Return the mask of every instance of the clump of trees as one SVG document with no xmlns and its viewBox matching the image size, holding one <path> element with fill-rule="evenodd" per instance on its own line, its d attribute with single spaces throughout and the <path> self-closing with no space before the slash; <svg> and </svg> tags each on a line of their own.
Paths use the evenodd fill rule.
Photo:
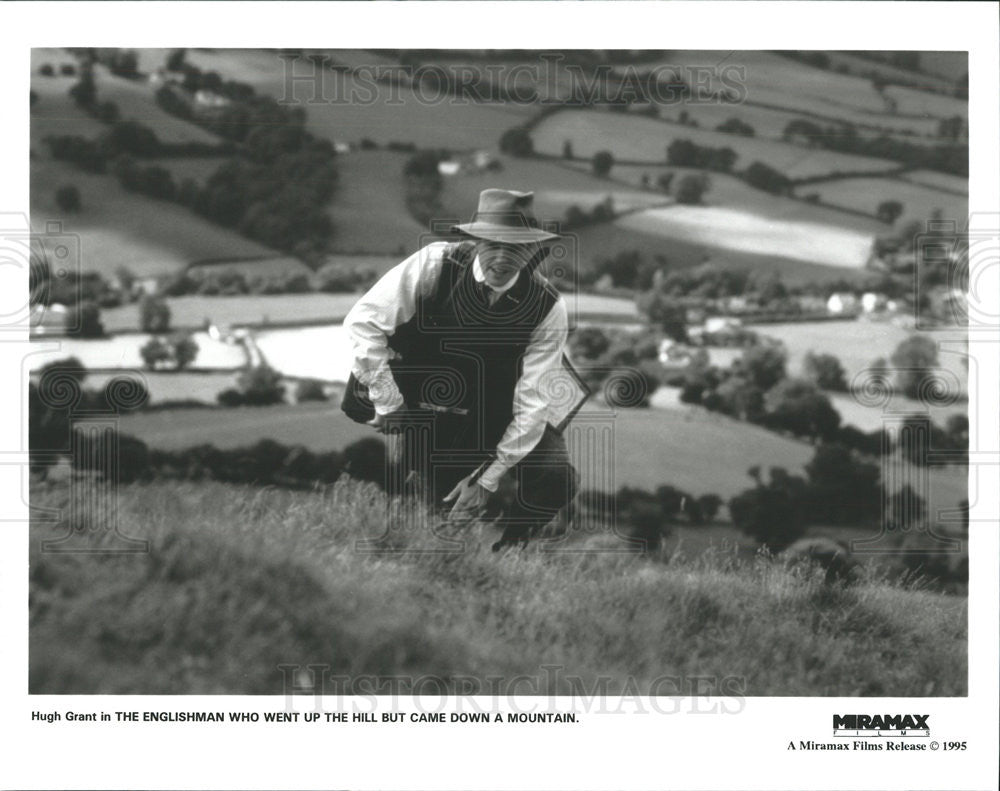
<svg viewBox="0 0 1000 791">
<path fill-rule="evenodd" d="M 280 374 L 266 364 L 245 368 L 237 378 L 237 386 L 218 393 L 217 400 L 224 406 L 261 406 L 284 403 L 285 388 Z"/>
<path fill-rule="evenodd" d="M 811 147 L 819 147 L 829 150 L 858 155 L 888 159 L 907 166 L 922 167 L 962 176 L 968 176 L 968 144 L 958 140 L 965 123 L 961 118 L 957 125 L 953 123 L 947 127 L 947 141 L 932 146 L 884 134 L 874 137 L 861 135 L 853 124 L 846 121 L 824 126 L 808 119 L 792 119 L 785 127 L 782 137 L 787 142 L 803 142 Z M 958 131 L 952 134 L 957 126 Z"/>
<path fill-rule="evenodd" d="M 75 213 L 80 211 L 82 207 L 82 201 L 79 189 L 74 184 L 60 186 L 55 193 L 55 200 L 56 204 L 61 211 Z"/>
<path fill-rule="evenodd" d="M 180 371 L 186 368 L 196 359 L 199 348 L 191 333 L 182 332 L 169 336 L 153 336 L 140 348 L 140 353 L 146 366 L 151 370 L 158 370 L 166 367 L 172 370 Z"/>
<path fill-rule="evenodd" d="M 716 131 L 738 135 L 746 137 L 755 137 L 755 131 L 753 127 L 749 124 L 736 117 L 732 117 L 716 127 Z"/>
<path fill-rule="evenodd" d="M 744 180 L 753 187 L 774 194 L 789 194 L 793 185 L 792 180 L 774 168 L 762 162 L 754 161 L 746 170 L 743 175 Z"/>
<path fill-rule="evenodd" d="M 167 332 L 170 327 L 171 313 L 168 303 L 162 298 L 150 295 L 144 295 L 140 301 L 139 308 L 140 327 L 143 332 L 158 334 Z"/>
<path fill-rule="evenodd" d="M 614 202 L 612 196 L 608 195 L 601 201 L 595 204 L 589 211 L 585 210 L 574 204 L 567 209 L 564 224 L 566 229 L 583 227 L 589 225 L 612 220 L 615 216 Z"/>
<path fill-rule="evenodd" d="M 614 163 L 613 155 L 608 150 L 602 150 L 597 152 L 593 155 L 591 165 L 593 174 L 601 179 L 609 175 Z"/>
<path fill-rule="evenodd" d="M 710 187 L 710 179 L 705 173 L 699 174 L 687 174 L 680 181 L 677 188 L 675 196 L 677 202 L 681 204 L 694 205 L 698 205 L 702 203 L 703 197 Z"/>
<path fill-rule="evenodd" d="M 737 159 L 737 154 L 733 149 L 728 147 L 716 148 L 701 146 L 687 139 L 676 139 L 667 148 L 666 160 L 668 165 L 697 168 L 725 173 L 730 173 Z"/>
<path fill-rule="evenodd" d="M 515 127 L 505 131 L 501 136 L 499 143 L 500 150 L 504 153 L 520 157 L 526 157 L 531 156 L 534 152 L 534 147 L 533 140 L 528 129 L 523 127 Z"/>
<path fill-rule="evenodd" d="M 811 351 L 806 354 L 803 364 L 805 376 L 820 389 L 836 392 L 847 392 L 848 388 L 843 367 L 836 356 L 829 354 L 818 354 Z"/>
<path fill-rule="evenodd" d="M 569 349 L 581 376 L 593 392 L 599 392 L 610 406 L 624 408 L 648 406 L 652 395 L 661 384 L 662 370 L 657 358 L 659 338 L 653 331 L 637 335 L 623 331 L 610 331 L 589 327 L 577 330 L 570 336 Z"/>
<path fill-rule="evenodd" d="M 448 152 L 442 150 L 436 151 L 427 150 L 415 153 L 408 159 L 404 167 L 404 179 L 405 201 L 410 214 L 423 225 L 428 225 L 434 220 L 442 216 L 441 196 L 444 182 L 438 170 L 439 163 L 447 158 Z"/>
</svg>

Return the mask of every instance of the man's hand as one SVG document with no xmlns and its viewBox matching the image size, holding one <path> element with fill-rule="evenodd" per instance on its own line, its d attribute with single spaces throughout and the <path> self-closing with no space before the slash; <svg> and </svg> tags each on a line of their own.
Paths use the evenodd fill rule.
<svg viewBox="0 0 1000 791">
<path fill-rule="evenodd" d="M 398 423 L 405 419 L 406 412 L 405 404 L 398 407 L 391 412 L 384 414 L 376 413 L 372 419 L 366 422 L 366 424 L 373 427 L 380 433 L 385 433 L 394 422 Z"/>
<path fill-rule="evenodd" d="M 389 431 L 394 423 L 399 423 L 404 416 L 404 407 L 400 407 L 395 410 L 384 415 L 376 413 L 375 417 L 366 423 L 385 436 L 387 455 L 387 460 L 394 464 L 401 460 L 403 453 L 403 439 L 401 431 Z"/>
<path fill-rule="evenodd" d="M 448 515 L 449 521 L 456 521 L 470 519 L 479 514 L 485 507 L 489 498 L 490 492 L 476 482 L 471 481 L 472 473 L 461 480 L 448 495 L 442 499 L 446 503 L 454 500 L 454 504 Z"/>
</svg>

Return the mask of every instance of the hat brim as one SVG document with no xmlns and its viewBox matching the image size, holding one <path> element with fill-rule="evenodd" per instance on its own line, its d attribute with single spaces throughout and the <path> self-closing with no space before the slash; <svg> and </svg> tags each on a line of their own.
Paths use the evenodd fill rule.
<svg viewBox="0 0 1000 791">
<path fill-rule="evenodd" d="M 560 235 L 536 228 L 515 228 L 505 225 L 477 222 L 455 225 L 452 230 L 479 239 L 509 244 L 532 244 L 560 239 Z"/>
</svg>

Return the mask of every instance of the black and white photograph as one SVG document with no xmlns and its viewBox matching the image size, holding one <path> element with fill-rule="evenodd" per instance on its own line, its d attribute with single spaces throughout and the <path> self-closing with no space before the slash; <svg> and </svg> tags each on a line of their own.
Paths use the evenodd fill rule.
<svg viewBox="0 0 1000 791">
<path fill-rule="evenodd" d="M 497 698 L 539 701 L 496 720 L 498 728 L 581 728 L 574 701 L 712 698 L 716 716 L 777 699 L 829 699 L 814 724 L 775 742 L 776 756 L 835 750 L 966 750 L 934 705 L 971 702 L 976 645 L 970 605 L 995 637 L 996 603 L 973 600 L 976 550 L 995 554 L 997 449 L 977 429 L 996 423 L 998 221 L 976 157 L 998 147 L 974 123 L 978 60 L 943 33 L 937 49 L 893 34 L 878 48 L 785 32 L 782 46 L 704 46 L 673 31 L 658 50 L 646 36 L 550 47 L 470 34 L 450 14 L 431 9 L 455 35 L 411 36 L 408 45 L 318 47 L 305 10 L 301 33 L 262 46 L 213 41 L 210 26 L 155 47 L 144 34 L 50 36 L 24 47 L 23 148 L 4 154 L 27 171 L 27 211 L 4 211 L 1 244 L 24 284 L 3 322 L 22 336 L 8 375 L 21 383 L 8 482 L 22 504 L 26 671 L 18 682 L 45 726 L 66 728 L 63 696 L 85 711 L 136 709 L 151 695 L 174 728 L 210 727 L 211 714 L 316 701 Z M 425 707 L 387 720 L 383 702 L 365 723 L 468 723 Z M 892 3 L 902 24 L 924 3 Z M 224 16 L 259 4 L 216 3 Z M 532 2 L 509 10 L 531 26 Z"/>
</svg>

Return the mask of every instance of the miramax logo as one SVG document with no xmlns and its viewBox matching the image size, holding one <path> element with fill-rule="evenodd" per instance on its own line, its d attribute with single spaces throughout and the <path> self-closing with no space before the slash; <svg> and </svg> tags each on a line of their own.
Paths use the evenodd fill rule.
<svg viewBox="0 0 1000 791">
<path fill-rule="evenodd" d="M 928 737 L 930 733 L 927 722 L 930 715 L 925 714 L 889 715 L 891 714 L 877 715 L 860 714 L 840 715 L 834 714 L 833 719 L 834 737 L 876 737 L 881 736 L 904 737 Z"/>
</svg>

